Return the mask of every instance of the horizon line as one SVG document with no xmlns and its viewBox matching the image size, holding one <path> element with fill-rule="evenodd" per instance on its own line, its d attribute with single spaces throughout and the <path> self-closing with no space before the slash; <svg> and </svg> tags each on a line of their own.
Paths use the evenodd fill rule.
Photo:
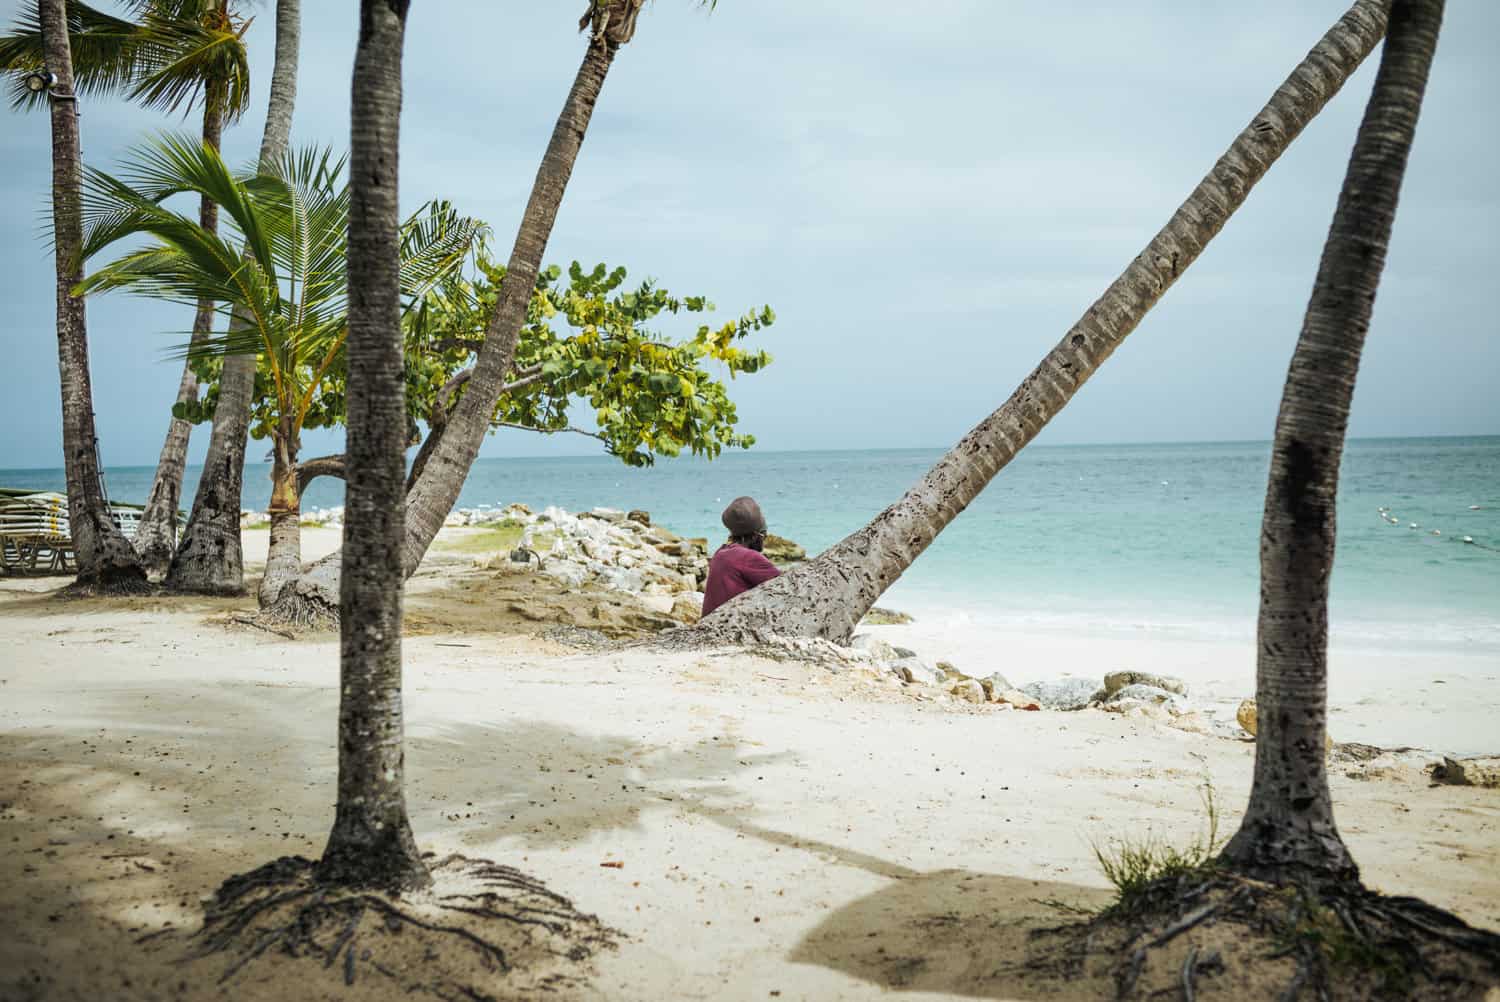
<svg viewBox="0 0 1500 1002">
<path fill-rule="evenodd" d="M 1085 442 L 1069 443 L 1027 443 L 1043 449 L 1066 448 L 1140 447 L 1149 446 L 1268 445 L 1274 440 L 1266 439 L 1223 439 Z M 946 452 L 951 446 L 837 447 L 794 449 L 767 449 L 725 450 L 720 458 L 731 455 L 788 455 L 837 452 Z M 1399 441 L 1500 438 L 1500 432 L 1487 433 L 1396 436 L 1350 436 L 1346 442 Z M 478 456 L 475 460 L 541 460 L 545 461 L 610 458 L 607 453 L 591 455 L 508 455 Z M 65 467 L 0 467 L 4 472 L 54 472 Z M 155 463 L 105 465 L 104 469 L 154 469 Z M 659 462 L 696 458 L 689 454 L 676 457 L 658 457 Z M 247 458 L 246 466 L 270 466 L 269 461 L 254 461 Z M 186 464 L 190 467 L 202 467 L 202 462 Z"/>
</svg>

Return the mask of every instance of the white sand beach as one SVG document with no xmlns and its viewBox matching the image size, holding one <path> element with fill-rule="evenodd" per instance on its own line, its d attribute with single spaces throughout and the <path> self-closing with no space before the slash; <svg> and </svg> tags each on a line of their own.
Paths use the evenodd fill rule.
<svg viewBox="0 0 1500 1002">
<path fill-rule="evenodd" d="M 427 630 L 406 640 L 407 798 L 423 849 L 491 858 L 531 872 L 624 935 L 598 962 L 591 997 L 614 999 L 868 999 L 899 989 L 928 998 L 1025 996 L 984 974 L 1017 947 L 1016 930 L 1068 919 L 1068 906 L 1094 907 L 1109 899 L 1091 844 L 1126 832 L 1187 841 L 1203 824 L 1198 785 L 1210 775 L 1231 829 L 1247 796 L 1254 745 L 1100 711 L 1028 712 L 962 702 L 875 676 L 744 654 L 668 655 L 642 648 L 583 653 L 474 614 L 456 631 Z M 6 652 L 0 682 L 0 916 L 0 996 L 7 999 L 323 997 L 317 985 L 238 985 L 233 993 L 175 977 L 173 937 L 132 942 L 164 927 L 193 928 L 202 900 L 226 878 L 285 854 L 317 855 L 333 817 L 338 656 L 336 638 L 290 641 L 231 621 L 254 600 L 157 599 L 60 601 L 45 594 L 62 579 L 0 582 L 0 624 Z M 1414 757 L 1341 762 L 1336 756 L 1331 777 L 1341 830 L 1370 885 L 1393 894 L 1418 894 L 1480 926 L 1500 927 L 1500 792 L 1432 784 Z M 1334 665 L 1334 738 L 1385 744 L 1482 745 L 1494 712 L 1494 666 L 1451 657 L 1436 676 L 1399 658 Z M 1128 644 L 1034 635 L 994 637 L 993 665 L 1017 676 L 1097 675 L 1124 665 L 1174 672 L 1219 700 L 1244 695 L 1254 652 L 1143 640 Z M 427 566 L 408 589 L 414 619 L 452 599 L 450 566 Z M 921 621 L 883 634 L 943 658 Z M 337 544 L 336 532 L 310 529 L 303 539 L 310 558 Z"/>
</svg>

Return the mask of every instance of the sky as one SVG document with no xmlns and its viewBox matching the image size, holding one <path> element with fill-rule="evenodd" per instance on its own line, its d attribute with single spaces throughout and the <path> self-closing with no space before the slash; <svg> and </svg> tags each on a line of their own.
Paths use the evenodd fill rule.
<svg viewBox="0 0 1500 1002">
<path fill-rule="evenodd" d="M 923 4 L 724 0 L 712 15 L 686 0 L 653 0 L 608 77 L 544 260 L 620 265 L 677 293 L 709 296 L 724 320 L 769 303 L 778 323 L 756 336 L 775 363 L 731 385 L 742 423 L 764 449 L 947 447 L 1000 403 L 1141 249 L 1347 4 L 1342 0 L 1270 0 L 1262 4 L 1144 0 L 1129 4 L 929 0 Z M 1272 169 L 1218 238 L 1038 440 L 1049 444 L 1270 439 L 1283 382 L 1360 116 L 1373 80 L 1378 51 Z M 1450 3 L 1357 386 L 1352 436 L 1500 434 L 1500 332 L 1486 292 L 1500 266 L 1500 195 L 1492 177 L 1500 140 L 1486 111 L 1500 96 L 1500 3 Z M 407 34 L 400 180 L 406 209 L 438 196 L 492 225 L 497 256 L 506 256 L 541 154 L 586 46 L 575 25 L 585 3 L 416 0 Z M 0 349 L 7 369 L 0 399 L 0 468 L 59 467 L 61 443 L 51 255 L 43 233 L 50 172 L 47 116 L 0 109 Z M 106 466 L 154 464 L 181 369 L 164 355 L 191 323 L 188 309 L 112 292 L 88 303 L 95 404 Z M 306 2 L 293 144 L 346 147 L 357 2 Z M 106 169 L 155 129 L 193 129 L 194 123 L 98 98 L 81 105 L 84 160 Z M 269 0 L 250 7 L 254 106 L 224 138 L 227 158 L 248 164 L 259 144 L 272 57 L 274 16 Z M 597 453 L 592 440 L 503 432 L 486 442 L 483 456 Z M 304 455 L 337 449 L 334 432 L 307 433 Z M 206 449 L 207 427 L 193 434 L 192 462 Z M 7 26 L 20 4 L 0 0 Z"/>
</svg>

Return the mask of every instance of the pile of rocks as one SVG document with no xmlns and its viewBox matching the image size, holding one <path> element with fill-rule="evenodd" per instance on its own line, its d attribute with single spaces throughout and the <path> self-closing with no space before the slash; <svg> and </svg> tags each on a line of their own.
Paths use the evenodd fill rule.
<svg viewBox="0 0 1500 1002">
<path fill-rule="evenodd" d="M 1076 677 L 1014 685 L 998 671 L 981 677 L 970 676 L 947 662 L 930 663 L 909 649 L 895 646 L 868 634 L 857 634 L 852 641 L 852 650 L 909 686 L 927 686 L 965 702 L 999 704 L 1022 710 L 1076 711 L 1089 708 L 1155 720 L 1184 730 L 1229 737 L 1244 737 L 1244 731 L 1235 723 L 1217 718 L 1215 709 L 1199 707 L 1189 699 L 1187 683 L 1173 676 L 1137 671 L 1120 671 L 1108 674 L 1102 680 Z"/>
<path fill-rule="evenodd" d="M 707 540 L 681 538 L 664 527 L 652 524 L 648 512 L 598 508 L 575 515 L 553 505 L 534 515 L 522 505 L 512 505 L 501 516 L 524 524 L 520 543 L 507 557 L 514 564 L 525 565 L 574 587 L 592 585 L 634 595 L 648 608 L 682 622 L 696 621 L 703 602 L 702 588 L 708 573 Z"/>
</svg>

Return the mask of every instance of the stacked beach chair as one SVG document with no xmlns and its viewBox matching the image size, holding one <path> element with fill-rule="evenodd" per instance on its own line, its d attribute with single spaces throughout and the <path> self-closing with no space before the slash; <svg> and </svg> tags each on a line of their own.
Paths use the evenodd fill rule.
<svg viewBox="0 0 1500 1002">
<path fill-rule="evenodd" d="M 36 492 L 0 489 L 0 572 L 7 574 L 48 573 L 65 573 L 75 570 L 67 496 L 54 492 Z M 143 510 L 135 506 L 111 504 L 111 516 L 127 538 L 134 539 Z"/>
</svg>

